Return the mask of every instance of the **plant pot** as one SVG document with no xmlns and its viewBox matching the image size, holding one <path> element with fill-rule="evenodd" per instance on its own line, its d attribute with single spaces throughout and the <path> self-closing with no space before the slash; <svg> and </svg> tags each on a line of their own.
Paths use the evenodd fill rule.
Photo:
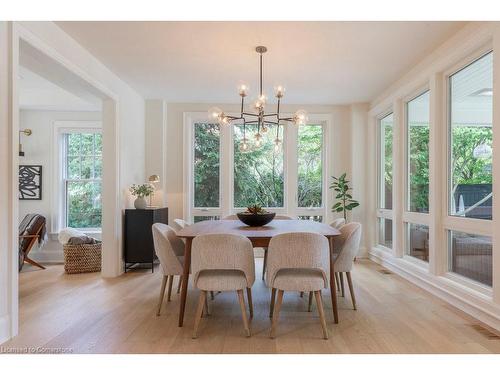
<svg viewBox="0 0 500 375">
<path fill-rule="evenodd" d="M 237 218 L 245 224 L 252 227 L 256 227 L 263 226 L 267 224 L 273 220 L 275 216 L 275 213 L 255 214 L 242 212 L 244 213 L 237 213 Z"/>
<path fill-rule="evenodd" d="M 134 207 L 137 209 L 146 209 L 147 207 L 147 202 L 145 198 L 143 197 L 137 197 L 134 202 Z"/>
</svg>

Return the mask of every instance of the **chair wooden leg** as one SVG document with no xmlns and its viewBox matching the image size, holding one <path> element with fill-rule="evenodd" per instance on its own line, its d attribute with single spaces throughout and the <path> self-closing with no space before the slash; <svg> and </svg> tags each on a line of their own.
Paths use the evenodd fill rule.
<svg viewBox="0 0 500 375">
<path fill-rule="evenodd" d="M 278 290 L 278 293 L 276 305 L 274 307 L 273 317 L 270 335 L 271 338 L 275 338 L 277 322 L 278 322 L 279 316 L 280 311 L 282 303 L 284 291 L 282 290 Z"/>
<path fill-rule="evenodd" d="M 209 316 L 210 315 L 210 311 L 209 306 L 208 296 L 206 296 L 204 304 L 204 312 L 206 316 Z"/>
<path fill-rule="evenodd" d="M 171 297 L 172 287 L 174 276 L 172 275 L 169 276 L 168 284 L 167 301 L 169 302 L 171 301 Z"/>
<path fill-rule="evenodd" d="M 247 296 L 249 308 L 249 314 L 250 318 L 253 318 L 253 304 L 251 288 L 247 288 Z"/>
<path fill-rule="evenodd" d="M 201 320 L 202 315 L 204 306 L 205 306 L 206 295 L 206 291 L 200 290 L 200 292 L 198 304 L 195 316 L 195 320 L 194 325 L 192 338 L 196 340 L 197 336 L 199 324 Z"/>
<path fill-rule="evenodd" d="M 312 310 L 312 306 L 313 292 L 309 292 L 308 308 L 308 312 L 311 312 Z"/>
<path fill-rule="evenodd" d="M 168 277 L 167 275 L 163 275 L 161 288 L 159 301 L 157 311 L 157 316 L 160 316 L 162 304 L 163 303 L 164 295 Z"/>
<path fill-rule="evenodd" d="M 272 318 L 273 316 L 275 301 L 276 292 L 276 288 L 272 288 L 271 297 L 270 308 L 269 317 Z"/>
<path fill-rule="evenodd" d="M 324 313 L 322 300 L 321 293 L 320 291 L 315 291 L 314 293 L 315 295 L 317 307 L 319 315 L 323 333 L 323 337 L 324 339 L 328 339 L 328 334 L 326 322 Z"/>
<path fill-rule="evenodd" d="M 244 298 L 243 290 L 238 290 L 237 293 L 241 310 L 243 323 L 245 331 L 247 337 L 251 336 L 246 313 L 246 308 Z"/>
<path fill-rule="evenodd" d="M 341 292 L 340 291 L 340 283 L 339 276 L 337 272 L 335 272 L 335 279 L 337 287 L 337 291 Z"/>
<path fill-rule="evenodd" d="M 264 248 L 264 254 L 263 265 L 262 276 L 262 280 L 265 280 L 265 274 L 267 266 L 267 259 L 268 249 L 266 248 Z"/>
<path fill-rule="evenodd" d="M 353 286 L 351 274 L 351 272 L 346 272 L 346 275 L 348 283 L 350 293 L 353 305 L 353 309 L 357 311 L 356 302 Z"/>
<path fill-rule="evenodd" d="M 210 294 L 211 300 L 214 300 L 215 296 L 214 297 L 214 292 L 212 291 L 210 291 Z"/>
<path fill-rule="evenodd" d="M 341 289 L 341 293 L 342 297 L 345 297 L 344 282 L 343 273 L 341 272 L 337 273 L 339 274 L 340 284 Z"/>
<path fill-rule="evenodd" d="M 179 279 L 177 289 L 177 294 L 179 294 L 181 289 L 182 281 L 182 277 L 183 279 L 182 275 L 179 275 Z"/>
<path fill-rule="evenodd" d="M 46 268 L 37 262 L 31 259 L 26 256 L 24 260 L 26 262 L 34 266 L 38 267 L 42 269 L 46 269 Z"/>
</svg>

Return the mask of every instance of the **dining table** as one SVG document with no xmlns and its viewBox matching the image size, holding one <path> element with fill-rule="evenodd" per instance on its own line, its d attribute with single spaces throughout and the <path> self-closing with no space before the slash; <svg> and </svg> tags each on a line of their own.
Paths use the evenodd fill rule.
<svg viewBox="0 0 500 375">
<path fill-rule="evenodd" d="M 185 227 L 176 233 L 178 237 L 185 239 L 185 249 L 181 295 L 178 322 L 178 326 L 182 328 L 183 324 L 187 297 L 191 260 L 191 253 L 192 241 L 195 237 L 206 234 L 236 234 L 246 236 L 252 243 L 253 247 L 268 247 L 271 238 L 279 234 L 297 232 L 308 232 L 317 233 L 325 236 L 329 240 L 330 254 L 330 274 L 329 281 L 334 322 L 338 324 L 338 318 L 337 299 L 334 272 L 334 237 L 340 235 L 339 230 L 326 224 L 309 220 L 283 220 L 275 219 L 265 226 L 257 227 L 251 227 L 244 224 L 238 220 L 209 220 L 201 221 Z"/>
</svg>

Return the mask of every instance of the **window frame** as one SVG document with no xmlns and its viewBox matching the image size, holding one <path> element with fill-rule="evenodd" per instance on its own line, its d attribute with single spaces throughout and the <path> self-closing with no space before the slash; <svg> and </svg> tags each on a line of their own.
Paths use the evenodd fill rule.
<svg viewBox="0 0 500 375">
<path fill-rule="evenodd" d="M 381 128 L 382 120 L 392 114 L 394 120 L 394 108 L 391 106 L 375 117 L 376 127 L 376 160 L 377 166 L 375 176 L 376 174 L 376 226 L 375 235 L 376 245 L 382 249 L 387 251 L 392 252 L 394 247 L 394 242 L 391 248 L 384 245 L 381 241 L 379 223 L 379 219 L 391 220 L 392 224 L 392 234 L 394 238 L 395 225 L 393 216 L 393 209 L 381 208 L 382 202 L 382 190 L 385 194 L 385 181 L 382 175 L 382 171 L 385 171 L 385 160 L 383 156 L 385 157 L 385 143 L 384 146 L 384 153 L 382 153 L 382 137 Z M 395 150 L 394 145 L 394 121 L 393 124 L 393 149 L 392 155 L 394 159 Z M 393 165 L 393 184 L 394 182 L 394 163 Z M 394 196 L 394 190 L 393 192 L 393 198 Z"/>
<path fill-rule="evenodd" d="M 58 120 L 53 122 L 53 141 L 50 146 L 52 150 L 53 169 L 55 178 L 52 178 L 51 214 L 51 225 L 50 232 L 55 235 L 63 228 L 67 226 L 67 212 L 66 189 L 66 183 L 64 179 L 66 171 L 65 134 L 72 133 L 100 133 L 102 136 L 102 123 L 99 121 L 62 121 Z M 101 233 L 102 228 L 77 228 L 85 233 L 96 234 Z"/>
<path fill-rule="evenodd" d="M 205 112 L 185 112 L 183 116 L 184 122 L 183 137 L 184 153 L 184 179 L 183 183 L 184 197 L 184 220 L 192 221 L 195 216 L 216 216 L 223 217 L 241 212 L 242 208 L 234 207 L 234 145 L 233 141 L 234 133 L 233 126 L 225 126 L 221 128 L 220 165 L 219 184 L 220 182 L 220 208 L 194 208 L 191 203 L 194 197 L 193 160 L 194 124 L 198 122 L 210 123 Z M 283 142 L 282 146 L 283 158 L 284 190 L 284 207 L 270 207 L 269 209 L 279 215 L 288 215 L 294 218 L 301 216 L 321 216 L 324 222 L 329 222 L 332 216 L 328 209 L 330 205 L 330 194 L 328 194 L 328 179 L 330 168 L 331 149 L 328 145 L 332 142 L 331 135 L 332 118 L 330 114 L 310 114 L 308 124 L 313 125 L 321 125 L 323 129 L 322 172 L 322 207 L 314 208 L 299 208 L 297 200 L 297 189 L 298 165 L 297 154 L 298 128 L 291 124 L 283 124 Z M 283 117 L 292 116 L 292 114 L 282 113 Z"/>
<path fill-rule="evenodd" d="M 451 115 L 452 107 L 451 102 L 452 98 L 451 93 L 451 77 L 487 55 L 494 52 L 490 42 L 459 61 L 444 72 L 442 76 L 444 91 L 444 112 L 446 148 L 446 154 L 444 155 L 445 171 L 442 177 L 446 179 L 444 186 L 446 190 L 442 192 L 444 197 L 441 208 L 443 213 L 442 224 L 441 230 L 443 234 L 442 246 L 445 250 L 442 256 L 444 273 L 444 277 L 488 296 L 492 295 L 493 286 L 484 285 L 478 282 L 455 273 L 450 270 L 450 233 L 454 231 L 477 235 L 493 237 L 494 220 L 488 220 L 456 216 L 450 215 L 451 210 L 451 184 L 453 183 L 451 166 L 452 160 L 452 132 Z M 494 104 L 492 110 L 494 113 Z M 493 262 L 491 267 L 494 268 Z"/>
</svg>

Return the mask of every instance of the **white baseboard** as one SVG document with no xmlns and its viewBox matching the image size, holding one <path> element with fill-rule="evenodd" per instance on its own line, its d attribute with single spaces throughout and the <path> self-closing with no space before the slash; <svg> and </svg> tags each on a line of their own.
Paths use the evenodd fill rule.
<svg viewBox="0 0 500 375">
<path fill-rule="evenodd" d="M 7 341 L 11 338 L 10 325 L 10 316 L 7 315 L 5 316 L 0 317 L 0 344 L 1 344 Z"/>
<path fill-rule="evenodd" d="M 500 306 L 494 303 L 491 296 L 480 293 L 474 289 L 468 288 L 454 281 L 442 276 L 437 276 L 430 274 L 425 270 L 401 258 L 397 258 L 386 251 L 374 246 L 369 253 L 369 258 L 373 261 L 385 267 L 393 272 L 471 316 L 476 319 L 500 332 Z"/>
</svg>

